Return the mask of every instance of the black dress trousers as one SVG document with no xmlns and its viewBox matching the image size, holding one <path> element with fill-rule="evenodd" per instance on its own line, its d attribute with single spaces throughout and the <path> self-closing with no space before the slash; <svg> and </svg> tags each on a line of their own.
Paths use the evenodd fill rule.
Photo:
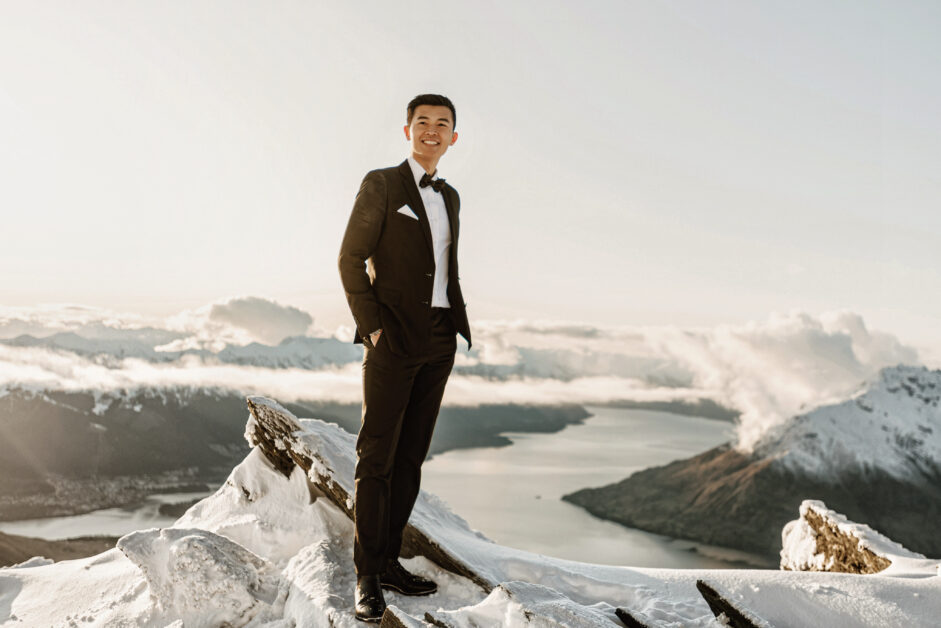
<svg viewBox="0 0 941 628">
<path fill-rule="evenodd" d="M 405 357 L 391 352 L 384 330 L 375 347 L 366 346 L 363 364 L 364 401 L 361 427 L 358 435 L 354 502 L 355 522 L 354 562 L 358 576 L 382 574 L 387 562 L 398 558 L 404 529 L 419 491 L 422 464 L 427 454 L 446 383 L 454 363 L 456 348 L 456 330 L 449 308 L 432 308 L 431 342 L 423 355 Z"/>
</svg>

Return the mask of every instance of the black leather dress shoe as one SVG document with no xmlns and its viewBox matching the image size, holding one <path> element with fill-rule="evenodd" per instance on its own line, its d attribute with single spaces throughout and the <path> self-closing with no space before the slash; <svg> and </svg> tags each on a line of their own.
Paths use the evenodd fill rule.
<svg viewBox="0 0 941 628">
<path fill-rule="evenodd" d="M 389 561 L 386 571 L 380 577 L 382 587 L 395 590 L 405 595 L 414 596 L 428 595 L 437 591 L 437 586 L 435 582 L 409 572 L 404 568 L 398 560 Z"/>
<path fill-rule="evenodd" d="M 362 621 L 374 623 L 379 623 L 385 610 L 386 606 L 381 589 L 379 576 L 361 576 L 357 578 L 355 612 L 356 618 Z"/>
</svg>

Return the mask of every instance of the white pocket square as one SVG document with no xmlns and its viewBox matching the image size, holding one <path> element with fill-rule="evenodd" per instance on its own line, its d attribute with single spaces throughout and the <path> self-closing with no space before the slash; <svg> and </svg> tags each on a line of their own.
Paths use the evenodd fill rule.
<svg viewBox="0 0 941 628">
<path fill-rule="evenodd" d="M 419 221 L 419 218 L 408 205 L 404 205 L 396 211 L 404 215 Z"/>
</svg>

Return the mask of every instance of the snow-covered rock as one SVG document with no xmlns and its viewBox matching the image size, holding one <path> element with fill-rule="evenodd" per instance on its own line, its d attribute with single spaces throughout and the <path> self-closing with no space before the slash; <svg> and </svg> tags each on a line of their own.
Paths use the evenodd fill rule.
<svg viewBox="0 0 941 628">
<path fill-rule="evenodd" d="M 226 537 L 199 528 L 167 528 L 136 531 L 119 539 L 117 546 L 142 572 L 158 609 L 191 627 L 242 626 L 275 602 L 280 580 L 272 563 Z"/>
<path fill-rule="evenodd" d="M 820 500 L 805 500 L 800 506 L 800 517 L 785 526 L 782 533 L 781 568 L 786 570 L 805 571 L 827 571 L 857 573 L 879 573 L 891 567 L 890 573 L 900 573 L 913 568 L 917 570 L 926 565 L 939 565 L 941 561 L 927 559 L 922 554 L 914 553 L 865 524 L 852 522 L 843 515 L 826 507 Z"/>
</svg>

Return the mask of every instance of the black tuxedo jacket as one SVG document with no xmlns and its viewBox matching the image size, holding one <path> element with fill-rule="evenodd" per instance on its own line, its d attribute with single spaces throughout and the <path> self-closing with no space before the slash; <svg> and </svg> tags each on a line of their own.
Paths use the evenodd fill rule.
<svg viewBox="0 0 941 628">
<path fill-rule="evenodd" d="M 338 262 L 341 280 L 356 324 L 355 344 L 363 342 L 363 337 L 381 328 L 391 351 L 406 356 L 418 356 L 429 347 L 431 327 L 431 304 L 435 267 L 430 224 L 407 159 L 398 166 L 370 171 L 364 178 L 356 198 L 342 243 Z M 459 215 L 460 201 L 456 190 L 445 182 L 442 192 L 450 225 L 451 239 L 447 295 L 456 330 L 471 344 L 471 336 L 458 274 Z M 406 205 L 418 216 L 417 220 L 396 211 Z"/>
</svg>

